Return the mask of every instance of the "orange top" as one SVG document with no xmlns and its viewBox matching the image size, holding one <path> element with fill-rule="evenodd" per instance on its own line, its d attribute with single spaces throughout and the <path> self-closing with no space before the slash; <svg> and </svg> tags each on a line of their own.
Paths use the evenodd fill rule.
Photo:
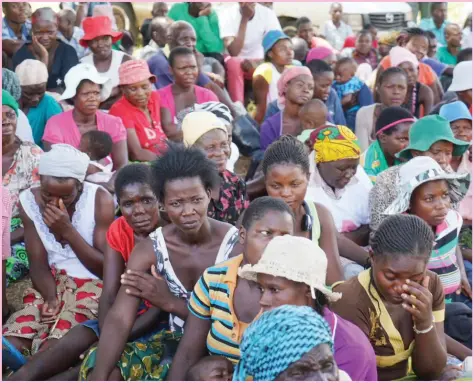
<svg viewBox="0 0 474 383">
<path fill-rule="evenodd" d="M 436 81 L 436 75 L 432 69 L 431 68 L 431 67 L 426 64 L 420 62 L 419 65 L 419 74 L 418 81 L 423 84 L 430 86 Z M 390 58 L 389 56 L 385 56 L 380 62 L 380 66 L 385 70 L 391 67 L 391 63 Z"/>
</svg>

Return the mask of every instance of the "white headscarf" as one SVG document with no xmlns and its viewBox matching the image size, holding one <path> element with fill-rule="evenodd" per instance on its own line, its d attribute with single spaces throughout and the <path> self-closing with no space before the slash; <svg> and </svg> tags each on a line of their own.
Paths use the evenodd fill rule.
<svg viewBox="0 0 474 383">
<path fill-rule="evenodd" d="M 66 144 L 56 144 L 52 146 L 50 151 L 45 153 L 40 157 L 39 166 L 39 175 L 49 176 L 61 178 L 73 178 L 78 180 L 82 183 L 85 179 L 90 159 L 87 154 L 83 153 L 71 146 Z"/>
</svg>

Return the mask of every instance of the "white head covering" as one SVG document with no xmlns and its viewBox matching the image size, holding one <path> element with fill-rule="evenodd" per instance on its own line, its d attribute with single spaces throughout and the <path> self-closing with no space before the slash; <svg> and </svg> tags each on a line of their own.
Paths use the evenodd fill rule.
<svg viewBox="0 0 474 383">
<path fill-rule="evenodd" d="M 453 74 L 453 79 L 448 91 L 455 92 L 459 92 L 468 90 L 472 89 L 472 71 L 473 69 L 472 64 L 472 60 L 470 61 L 465 61 L 458 64 L 454 67 Z"/>
<path fill-rule="evenodd" d="M 80 63 L 71 68 L 67 73 L 64 79 L 66 88 L 60 99 L 65 100 L 72 99 L 76 95 L 77 89 L 81 81 L 88 80 L 96 84 L 102 85 L 100 97 L 102 102 L 109 98 L 112 90 L 112 84 L 111 79 L 100 75 L 94 65 L 84 63 Z"/>
<path fill-rule="evenodd" d="M 48 72 L 46 65 L 42 62 L 38 60 L 26 59 L 20 64 L 16 67 L 15 72 L 19 79 L 21 86 L 25 86 L 42 84 L 47 82 L 49 77 Z"/>
<path fill-rule="evenodd" d="M 330 288 L 326 287 L 327 263 L 327 257 L 323 250 L 313 241 L 306 238 L 284 235 L 272 239 L 268 244 L 263 253 L 261 258 L 257 264 L 253 265 L 248 264 L 239 269 L 238 275 L 245 279 L 256 281 L 258 274 L 263 274 L 286 278 L 291 281 L 303 283 L 311 287 L 312 298 L 316 300 L 315 289 L 324 294 L 330 301 L 334 302 L 341 298 L 341 293 L 332 292 Z"/>
<path fill-rule="evenodd" d="M 417 57 L 412 52 L 405 48 L 397 46 L 392 48 L 389 53 L 390 60 L 393 67 L 396 67 L 404 62 L 408 62 L 412 63 L 415 67 L 416 68 L 418 68 L 419 64 Z"/>
<path fill-rule="evenodd" d="M 227 134 L 227 129 L 224 124 L 214 113 L 206 111 L 198 111 L 187 114 L 183 121 L 182 126 L 183 138 L 183 142 L 186 146 L 190 147 L 196 143 L 203 135 L 210 131 L 215 129 L 219 129 L 223 131 Z"/>
<path fill-rule="evenodd" d="M 54 144 L 49 152 L 45 152 L 40 158 L 39 163 L 39 175 L 49 176 L 61 178 L 73 178 L 78 180 L 82 183 L 85 179 L 90 159 L 88 155 L 67 144 Z"/>
</svg>

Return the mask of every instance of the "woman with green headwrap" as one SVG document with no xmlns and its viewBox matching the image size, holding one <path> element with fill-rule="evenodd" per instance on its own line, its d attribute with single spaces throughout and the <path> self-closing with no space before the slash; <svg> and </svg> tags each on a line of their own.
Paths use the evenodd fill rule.
<svg viewBox="0 0 474 383">
<path fill-rule="evenodd" d="M 19 218 L 19 196 L 21 192 L 32 187 L 39 185 L 38 164 L 42 150 L 34 143 L 23 141 L 16 135 L 19 111 L 17 102 L 9 92 L 2 90 L 2 173 L 3 185 L 10 193 L 12 204 L 11 237 L 12 252 L 11 257 L 7 259 L 6 271 L 8 282 L 13 282 L 23 277 L 28 273 L 29 267 L 27 255 L 25 251 L 23 226 Z"/>
</svg>

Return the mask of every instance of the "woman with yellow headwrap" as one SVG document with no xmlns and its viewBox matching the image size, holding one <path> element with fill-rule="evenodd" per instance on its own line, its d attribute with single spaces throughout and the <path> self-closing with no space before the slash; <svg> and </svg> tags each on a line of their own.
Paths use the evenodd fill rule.
<svg viewBox="0 0 474 383">
<path fill-rule="evenodd" d="M 330 210 L 339 233 L 338 246 L 345 279 L 349 279 L 362 271 L 370 255 L 362 248 L 368 245 L 369 233 L 369 193 L 372 187 L 371 181 L 359 163 L 361 152 L 357 138 L 351 130 L 344 126 L 327 126 L 314 132 L 312 136 L 314 150 L 311 155 L 311 162 L 312 166 L 309 184 L 305 198 L 325 206 Z"/>
</svg>

